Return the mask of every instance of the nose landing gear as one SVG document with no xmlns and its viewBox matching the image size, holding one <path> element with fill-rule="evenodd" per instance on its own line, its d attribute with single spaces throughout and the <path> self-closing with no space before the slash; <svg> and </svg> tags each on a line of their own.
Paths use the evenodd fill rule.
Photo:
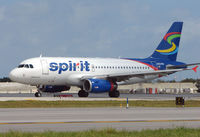
<svg viewBox="0 0 200 137">
<path fill-rule="evenodd" d="M 39 91 L 35 93 L 35 97 L 41 97 L 42 95 L 43 94 Z"/>
</svg>

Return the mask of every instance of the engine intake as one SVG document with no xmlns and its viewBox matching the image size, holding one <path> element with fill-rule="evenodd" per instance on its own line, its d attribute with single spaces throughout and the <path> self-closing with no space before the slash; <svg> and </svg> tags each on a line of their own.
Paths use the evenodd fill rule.
<svg viewBox="0 0 200 137">
<path fill-rule="evenodd" d="M 88 79 L 84 81 L 83 84 L 83 89 L 87 92 L 95 93 L 102 92 L 107 92 L 116 90 L 118 86 L 117 85 L 117 84 L 111 81 L 102 79 Z"/>
</svg>

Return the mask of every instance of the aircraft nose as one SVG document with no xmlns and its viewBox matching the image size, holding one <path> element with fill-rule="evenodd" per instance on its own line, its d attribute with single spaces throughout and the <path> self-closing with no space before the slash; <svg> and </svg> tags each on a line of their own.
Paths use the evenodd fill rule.
<svg viewBox="0 0 200 137">
<path fill-rule="evenodd" d="M 16 69 L 14 69 L 10 72 L 9 77 L 12 81 L 16 81 L 18 77 L 18 74 Z"/>
</svg>

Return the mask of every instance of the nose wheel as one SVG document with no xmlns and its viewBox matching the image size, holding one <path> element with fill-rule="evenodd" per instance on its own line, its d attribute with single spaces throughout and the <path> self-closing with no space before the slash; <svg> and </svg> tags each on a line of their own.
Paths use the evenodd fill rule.
<svg viewBox="0 0 200 137">
<path fill-rule="evenodd" d="M 42 95 L 42 93 L 40 92 L 36 92 L 35 95 L 35 97 L 41 97 Z"/>
</svg>

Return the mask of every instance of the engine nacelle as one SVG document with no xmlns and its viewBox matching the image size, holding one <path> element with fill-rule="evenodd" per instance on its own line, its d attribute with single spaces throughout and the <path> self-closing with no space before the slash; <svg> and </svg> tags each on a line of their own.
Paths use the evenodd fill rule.
<svg viewBox="0 0 200 137">
<path fill-rule="evenodd" d="M 88 79 L 84 81 L 83 84 L 83 90 L 86 90 L 84 91 L 94 93 L 103 92 L 107 92 L 116 90 L 118 86 L 117 85 L 117 84 L 108 80 L 100 79 Z"/>
<path fill-rule="evenodd" d="M 70 87 L 68 86 L 56 86 L 48 85 L 44 85 L 46 86 L 42 86 L 42 88 L 38 88 L 43 92 L 52 92 L 52 93 L 56 92 L 60 92 L 65 91 L 70 89 Z"/>
</svg>

